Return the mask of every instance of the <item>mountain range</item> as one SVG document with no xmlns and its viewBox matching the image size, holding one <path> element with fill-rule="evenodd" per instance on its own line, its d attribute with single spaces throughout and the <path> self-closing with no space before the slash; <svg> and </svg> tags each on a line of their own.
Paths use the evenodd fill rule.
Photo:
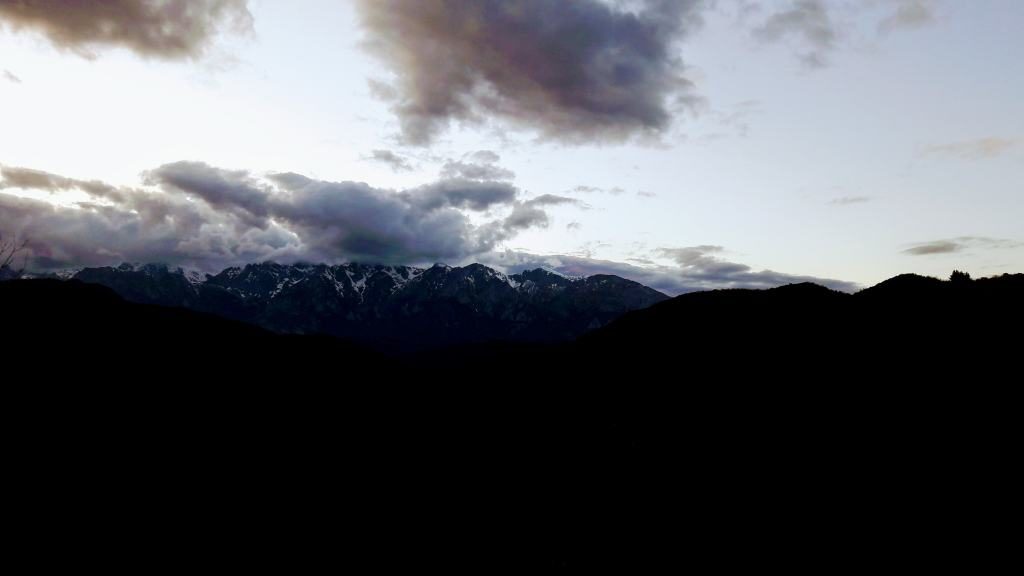
<svg viewBox="0 0 1024 576">
<path fill-rule="evenodd" d="M 71 279 L 108 287 L 130 302 L 182 308 L 247 322 L 281 334 L 321 334 L 401 350 L 427 349 L 478 342 L 568 342 L 627 313 L 669 299 L 666 295 L 635 282 L 611 275 L 571 278 L 540 268 L 509 276 L 478 263 L 459 268 L 438 264 L 428 268 L 356 264 L 322 265 L 262 263 L 230 268 L 211 275 L 155 264 L 81 269 Z"/>
</svg>

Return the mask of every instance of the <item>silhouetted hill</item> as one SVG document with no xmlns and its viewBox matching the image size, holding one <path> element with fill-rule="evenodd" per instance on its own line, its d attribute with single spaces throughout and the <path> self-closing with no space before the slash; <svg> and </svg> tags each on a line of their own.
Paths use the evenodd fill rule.
<svg viewBox="0 0 1024 576">
<path fill-rule="evenodd" d="M 486 381 L 515 381 L 515 371 L 531 370 L 567 384 L 579 380 L 598 380 L 610 374 L 645 374 L 673 367 L 690 382 L 699 377 L 742 378 L 746 383 L 782 376 L 791 381 L 815 382 L 856 377 L 870 381 L 893 375 L 990 372 L 1006 365 L 1020 344 L 1011 328 L 1024 319 L 1024 275 L 1018 274 L 957 283 L 912 275 L 899 276 L 852 295 L 807 283 L 766 290 L 721 290 L 688 294 L 626 314 L 605 327 L 590 332 L 571 346 L 542 345 L 542 336 L 521 345 L 502 344 L 499 340 L 426 352 L 407 360 L 389 359 L 393 374 L 414 372 L 418 363 L 440 358 L 452 364 L 445 378 L 454 382 L 464 375 Z M 190 365 L 209 358 L 213 363 L 248 370 L 257 359 L 261 365 L 301 371 L 329 357 L 343 365 L 351 354 L 362 365 L 376 357 L 366 349 L 327 337 L 280 336 L 240 322 L 181 308 L 133 304 L 122 300 L 109 289 L 73 281 L 25 280 L 0 283 L 0 296 L 13 304 L 5 323 L 25 348 L 51 349 L 89 361 L 173 364 L 179 359 Z M 426 271 L 421 294 L 407 296 L 402 306 L 454 333 L 449 340 L 460 341 L 457 331 L 467 324 L 472 332 L 480 321 L 450 310 L 449 300 L 435 294 L 465 283 L 450 280 L 451 271 Z M 609 297 L 605 283 L 618 284 L 622 279 L 595 277 L 573 293 L 578 302 L 566 305 L 558 282 L 571 283 L 556 276 L 543 297 L 556 317 L 565 317 L 559 306 L 576 306 L 597 314 Z M 621 295 L 629 306 L 643 305 L 645 297 L 627 285 Z M 181 286 L 158 276 L 153 285 L 177 291 Z M 302 302 L 315 307 L 321 302 L 305 293 Z M 132 289 L 149 290 L 144 284 L 131 281 Z M 610 306 L 606 314 L 614 315 L 621 306 Z M 469 277 L 477 272 L 471 268 L 460 273 Z M 676 377 L 671 371 L 656 380 Z"/>
<path fill-rule="evenodd" d="M 947 283 L 940 279 L 912 274 L 904 274 L 886 280 L 874 286 L 865 289 L 860 292 L 861 297 L 896 298 L 914 298 L 918 299 L 925 298 L 942 291 Z"/>
<path fill-rule="evenodd" d="M 723 290 L 689 294 L 628 314 L 604 328 L 583 337 L 575 349 L 582 356 L 600 358 L 615 356 L 646 359 L 645 365 L 659 369 L 672 364 L 691 377 L 698 371 L 713 379 L 736 379 L 742 383 L 776 380 L 827 385 L 856 379 L 868 386 L 890 378 L 900 378 L 903 384 L 921 384 L 924 377 L 996 378 L 1019 352 L 1020 343 L 1012 328 L 1024 322 L 1024 275 L 1017 274 L 959 283 L 912 275 L 899 276 L 852 295 L 809 284 L 793 285 L 763 291 Z"/>
<path fill-rule="evenodd" d="M 247 324 L 185 309 L 128 303 L 109 288 L 75 281 L 45 280 L 20 280 L 0 283 L 0 295 L 8 349 L 23 352 L 18 360 L 40 377 L 57 378 L 69 376 L 79 379 L 95 377 L 104 382 L 136 380 L 140 385 L 163 385 L 159 381 L 167 377 L 181 386 L 192 386 L 198 381 L 230 375 L 232 386 L 237 377 L 258 375 L 264 377 L 289 372 L 296 374 L 303 373 L 303 361 L 313 368 L 326 356 L 343 363 L 346 359 L 372 360 L 376 355 L 367 349 L 332 338 L 281 336 Z"/>
<path fill-rule="evenodd" d="M 48 497 L 37 502 L 41 525 L 57 510 L 77 520 L 68 529 L 95 529 L 89 520 L 111 514 L 104 496 L 116 491 L 119 501 L 147 502 L 144 514 L 224 545 L 217 526 L 195 526 L 212 511 L 255 534 L 269 524 L 287 522 L 303 545 L 334 546 L 324 522 L 355 532 L 346 541 L 362 558 L 389 559 L 385 564 L 500 558 L 529 570 L 653 569 L 686 566 L 688 549 L 727 560 L 736 558 L 736 538 L 742 536 L 746 556 L 728 565 L 754 564 L 877 566 L 892 546 L 960 568 L 986 565 L 976 552 L 1002 537 L 973 511 L 999 509 L 1011 484 L 1017 423 L 1022 277 L 1017 275 L 957 284 L 905 277 L 852 296 L 805 283 L 766 291 L 726 290 L 684 295 L 629 314 L 569 345 L 478 344 L 402 358 L 381 356 L 333 339 L 277 335 L 251 326 L 187 310 L 126 303 L 107 288 L 77 282 L 19 281 L 0 284 L 4 315 L 5 398 L 18 477 Z M 152 539 L 142 534 L 124 541 L 145 555 Z M 847 560 L 849 542 L 870 542 L 864 556 Z M 445 536 L 448 522 L 479 529 Z M 396 559 L 394 542 L 401 542 L 406 555 Z"/>
</svg>

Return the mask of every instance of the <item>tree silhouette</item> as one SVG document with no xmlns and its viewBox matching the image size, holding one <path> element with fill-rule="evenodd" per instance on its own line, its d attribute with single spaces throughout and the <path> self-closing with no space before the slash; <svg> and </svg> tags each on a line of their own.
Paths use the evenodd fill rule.
<svg viewBox="0 0 1024 576">
<path fill-rule="evenodd" d="M 0 280 L 6 279 L 19 278 L 24 272 L 25 266 L 27 262 L 27 253 L 23 259 L 21 269 L 15 271 L 11 267 L 11 263 L 16 259 L 17 255 L 25 250 L 28 244 L 28 240 L 23 238 L 19 240 L 16 236 L 9 239 L 0 231 Z"/>
<path fill-rule="evenodd" d="M 956 284 L 968 283 L 972 281 L 970 274 L 968 273 L 957 270 L 954 270 L 950 276 L 949 281 Z"/>
</svg>

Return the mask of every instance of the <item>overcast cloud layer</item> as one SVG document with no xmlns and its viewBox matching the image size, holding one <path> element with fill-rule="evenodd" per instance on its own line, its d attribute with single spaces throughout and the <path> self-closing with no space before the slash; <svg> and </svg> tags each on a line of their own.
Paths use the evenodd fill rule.
<svg viewBox="0 0 1024 576">
<path fill-rule="evenodd" d="M 202 55 L 217 34 L 226 29 L 247 30 L 252 28 L 252 18 L 247 7 L 247 0 L 2 0 L 0 4 L 0 24 L 19 31 L 40 33 L 56 46 L 92 58 L 97 49 L 116 47 L 126 48 L 146 57 L 165 59 L 194 58 Z"/>
<path fill-rule="evenodd" d="M 378 91 L 390 99 L 407 142 L 426 145 L 453 121 L 473 123 L 493 116 L 533 130 L 547 138 L 566 141 L 625 140 L 632 136 L 658 134 L 671 125 L 673 108 L 688 86 L 674 46 L 697 16 L 701 0 L 644 0 L 628 3 L 638 10 L 598 0 L 356 0 L 366 30 L 369 49 L 395 72 L 394 84 Z"/>
</svg>

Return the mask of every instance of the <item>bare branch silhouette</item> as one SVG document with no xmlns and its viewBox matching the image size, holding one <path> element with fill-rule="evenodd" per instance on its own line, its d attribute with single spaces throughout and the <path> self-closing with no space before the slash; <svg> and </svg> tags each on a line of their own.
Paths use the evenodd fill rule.
<svg viewBox="0 0 1024 576">
<path fill-rule="evenodd" d="M 15 258 L 27 248 L 29 242 L 27 238 L 23 238 L 19 240 L 17 236 L 9 239 L 0 231 L 0 278 L 18 278 L 22 276 L 27 264 L 27 254 L 24 255 L 21 268 L 17 270 L 11 270 L 11 264 Z"/>
</svg>

